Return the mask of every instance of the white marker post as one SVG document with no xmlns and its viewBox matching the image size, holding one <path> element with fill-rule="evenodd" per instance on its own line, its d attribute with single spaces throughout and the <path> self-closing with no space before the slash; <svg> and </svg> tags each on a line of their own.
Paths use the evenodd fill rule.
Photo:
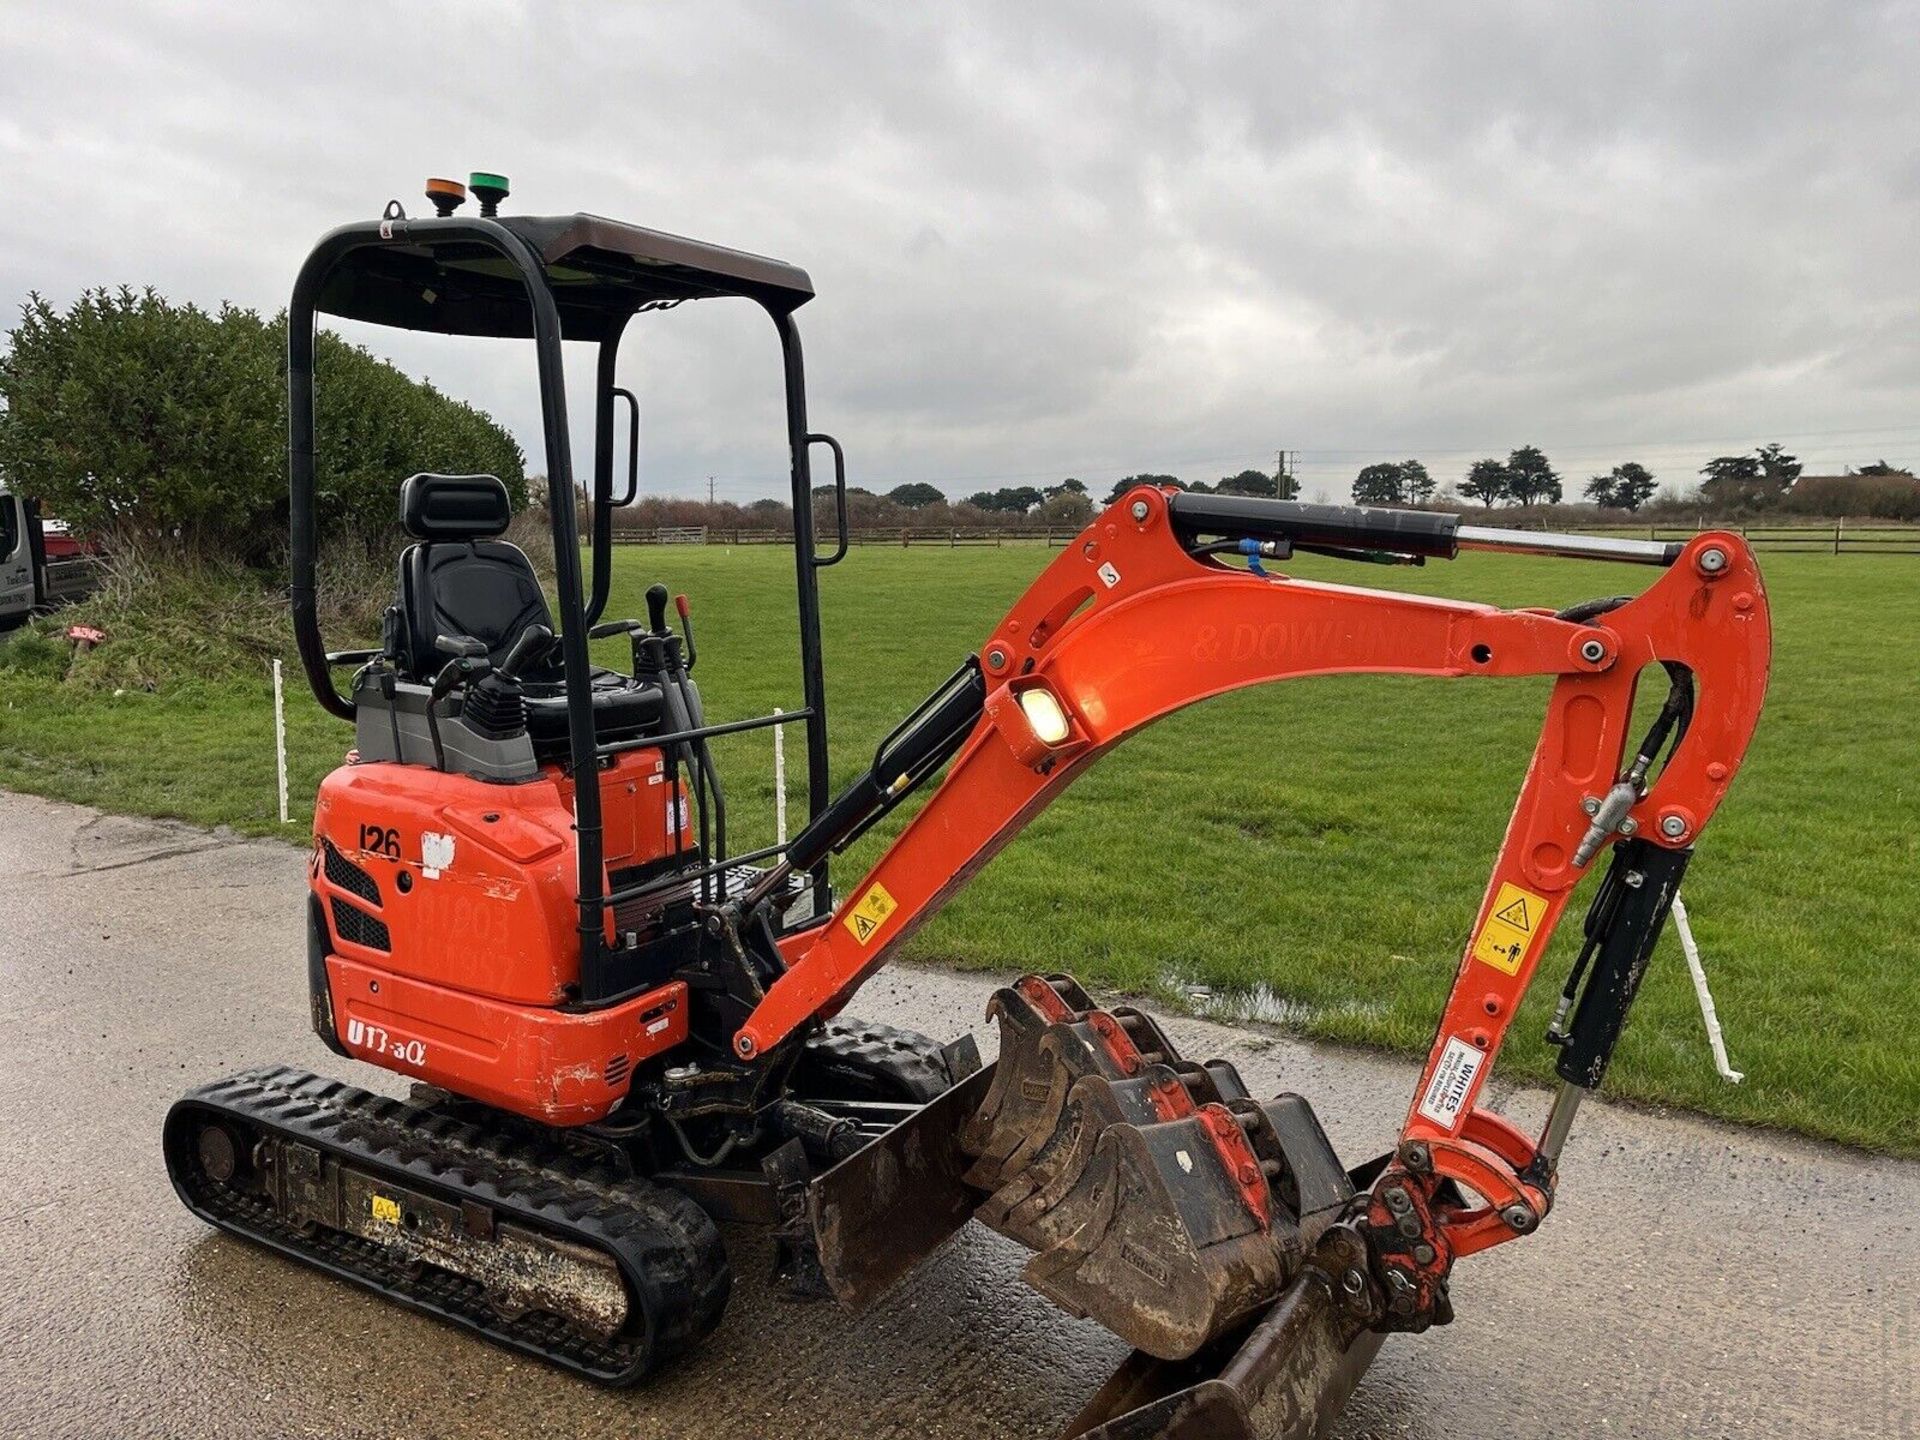
<svg viewBox="0 0 1920 1440">
<path fill-rule="evenodd" d="M 1739 1084 L 1745 1078 L 1744 1073 L 1731 1067 L 1715 1005 L 1708 984 L 1702 961 L 1690 924 L 1688 913 L 1676 889 L 1671 910 L 1706 1029 L 1713 1059 L 1718 1074 L 1730 1083 Z"/>
<path fill-rule="evenodd" d="M 274 698 L 274 715 L 279 819 L 282 824 L 290 823 L 288 785 L 286 737 L 282 662 L 276 657 L 271 663 Z"/>
<path fill-rule="evenodd" d="M 774 751 L 774 773 L 777 839 L 779 844 L 785 845 L 787 841 L 787 800 L 784 755 L 784 725 L 777 723 L 772 726 Z M 772 712 L 777 718 L 784 712 L 776 706 Z"/>
</svg>

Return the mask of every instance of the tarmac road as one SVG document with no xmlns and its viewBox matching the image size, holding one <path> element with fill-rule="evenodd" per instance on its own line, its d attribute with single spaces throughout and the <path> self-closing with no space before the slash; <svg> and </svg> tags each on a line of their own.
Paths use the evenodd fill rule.
<svg viewBox="0 0 1920 1440">
<path fill-rule="evenodd" d="M 386 1089 L 388 1078 L 325 1053 L 307 1027 L 300 920 L 304 858 L 298 850 L 0 793 L 0 1324 L 0 1434 L 21 1436 L 642 1437 L 1049 1437 L 1122 1357 L 1119 1345 L 1092 1325 L 1065 1319 L 1018 1281 L 1019 1251 L 996 1236 L 968 1231 L 865 1319 L 774 1300 L 761 1282 L 768 1254 L 749 1234 L 729 1235 L 738 1279 L 724 1326 L 689 1366 L 638 1392 L 601 1392 L 207 1229 L 172 1196 L 158 1156 L 160 1118 L 178 1091 L 234 1068 L 280 1059 Z M 1564 1159 L 1561 1203 L 1539 1235 L 1464 1262 L 1453 1283 L 1459 1319 L 1451 1328 L 1389 1340 L 1339 1426 L 1342 1437 L 1920 1435 L 1920 1167 L 1705 1122 L 1588 1104 Z M 1336 1147 L 1352 1160 L 1385 1148 L 1413 1083 L 1409 1065 L 1203 1023 L 1169 1025 L 1186 1054 L 1234 1059 L 1258 1093 L 1295 1088 L 1317 1103 Z M 859 1013 L 945 1036 L 978 1024 L 989 983 L 980 978 L 902 968 L 882 974 L 860 998 Z M 1508 1112 L 1536 1124 L 1546 1097 L 1530 1090 L 1499 1097 Z M 1072 957 L 1035 954 L 1035 968 L 1070 967 Z"/>
</svg>

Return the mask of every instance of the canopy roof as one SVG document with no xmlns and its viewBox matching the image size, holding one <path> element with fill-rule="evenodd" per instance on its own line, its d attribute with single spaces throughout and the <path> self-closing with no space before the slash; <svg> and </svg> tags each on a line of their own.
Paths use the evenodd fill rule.
<svg viewBox="0 0 1920 1440">
<path fill-rule="evenodd" d="M 542 259 L 566 339 L 595 340 L 641 308 L 699 298 L 737 296 L 753 299 L 776 313 L 790 312 L 814 295 L 807 272 L 780 261 L 586 214 L 500 217 L 497 223 L 527 243 Z M 327 314 L 389 326 L 450 334 L 525 338 L 531 334 L 529 307 L 517 268 L 500 253 L 471 238 L 471 222 L 426 220 L 392 221 L 388 240 L 372 222 L 364 226 L 372 243 L 349 250 L 326 275 L 315 308 Z"/>
</svg>

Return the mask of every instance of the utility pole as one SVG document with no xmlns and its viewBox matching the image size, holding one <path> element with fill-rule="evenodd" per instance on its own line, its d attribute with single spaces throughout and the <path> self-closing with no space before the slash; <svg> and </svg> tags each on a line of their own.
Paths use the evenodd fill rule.
<svg viewBox="0 0 1920 1440">
<path fill-rule="evenodd" d="M 715 493 L 715 477 L 709 474 L 708 479 L 708 502 L 709 506 L 714 505 Z"/>
</svg>

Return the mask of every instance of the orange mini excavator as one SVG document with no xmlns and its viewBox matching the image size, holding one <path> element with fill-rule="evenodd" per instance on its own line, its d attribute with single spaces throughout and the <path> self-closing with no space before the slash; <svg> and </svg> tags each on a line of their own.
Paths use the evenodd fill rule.
<svg viewBox="0 0 1920 1440">
<path fill-rule="evenodd" d="M 432 182 L 437 216 L 350 223 L 320 240 L 291 295 L 289 356 L 292 607 L 304 670 L 322 707 L 355 726 L 355 745 L 317 797 L 307 918 L 312 1023 L 327 1047 L 416 1082 L 406 1103 L 284 1068 L 257 1069 L 193 1090 L 169 1112 L 163 1150 L 177 1193 L 210 1223 L 603 1384 L 634 1383 L 697 1343 L 720 1322 L 731 1282 L 719 1224 L 770 1226 L 785 1288 L 866 1305 L 971 1219 L 1031 1249 L 1025 1278 L 1064 1309 L 1106 1324 L 1136 1351 L 1064 1433 L 1097 1437 L 1310 1436 L 1338 1411 L 1385 1334 L 1448 1322 L 1455 1262 L 1533 1232 L 1554 1205 L 1557 1161 L 1580 1098 L 1599 1085 L 1696 841 L 1730 787 L 1757 721 L 1769 666 L 1769 611 L 1752 553 L 1736 534 L 1667 543 L 1473 528 L 1449 514 L 1332 507 L 1136 487 L 1088 524 L 845 790 L 830 794 L 817 582 L 847 550 L 842 449 L 808 427 L 796 311 L 813 291 L 794 266 L 587 215 L 501 218 L 504 179 L 474 176 L 480 215 L 457 217 L 464 186 Z M 998 1062 L 982 1068 L 976 1048 L 846 1019 L 842 1008 L 906 938 L 1079 774 L 1145 724 L 1209 696 L 1298 675 L 1551 676 L 1544 727 L 1395 1148 L 1354 1168 L 1341 1164 L 1301 1096 L 1255 1097 L 1229 1064 L 1187 1061 L 1148 1014 L 1100 1004 L 1065 975 L 1029 975 L 997 993 Z M 802 697 L 790 712 L 712 723 L 704 714 L 689 606 L 654 586 L 645 619 L 608 619 L 611 508 L 635 495 L 639 401 L 615 382 L 620 340 L 636 315 L 716 296 L 748 300 L 770 316 L 784 358 Z M 416 474 L 397 488 L 408 545 L 379 649 L 327 654 L 316 621 L 315 321 L 318 314 L 447 334 L 531 338 L 537 358 L 556 581 L 553 605 L 507 529 L 508 489 L 492 476 Z M 1638 562 L 1654 575 L 1642 592 L 1556 610 L 1515 609 L 1304 581 L 1268 568 L 1297 552 L 1418 564 L 1465 548 Z M 1563 1083 L 1537 1138 L 1480 1106 L 1478 1097 L 1563 910 L 1592 871 L 1584 934 L 1551 1034 Z M 712 738 L 780 723 L 805 733 L 809 822 L 789 843 L 736 854 Z M 589 576 L 584 581 L 563 373 L 566 340 L 597 352 Z M 830 858 L 923 785 L 932 790 L 869 874 L 836 892 Z M 811 456 L 833 457 L 832 531 L 816 536 Z M 1666 683 L 1643 736 L 1629 732 L 1641 677 Z M 627 671 L 595 668 L 589 638 L 627 639 Z M 629 461 L 614 484 L 623 404 Z"/>
</svg>

